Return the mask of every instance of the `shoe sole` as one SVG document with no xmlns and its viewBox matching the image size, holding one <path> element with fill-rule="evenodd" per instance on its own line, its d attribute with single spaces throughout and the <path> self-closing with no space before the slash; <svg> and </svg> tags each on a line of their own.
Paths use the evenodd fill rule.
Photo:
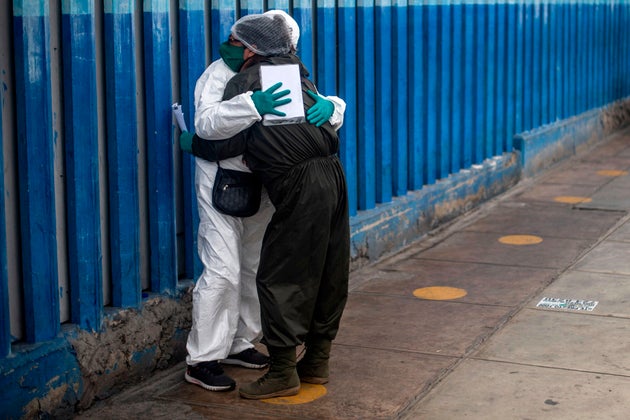
<svg viewBox="0 0 630 420">
<path fill-rule="evenodd" d="M 191 376 L 190 377 L 186 372 L 185 376 L 185 380 L 190 383 L 197 385 L 207 390 L 217 392 L 230 391 L 235 389 L 236 385 L 218 386 L 214 386 L 208 385 L 197 379 Z"/>
<path fill-rule="evenodd" d="M 300 389 L 299 384 L 298 386 L 291 388 L 286 389 L 271 393 L 260 395 L 254 395 L 245 393 L 241 390 L 239 390 L 239 393 L 242 398 L 256 400 L 272 398 L 276 397 L 293 396 L 298 394 Z"/>
<path fill-rule="evenodd" d="M 303 382 L 311 384 L 325 384 L 329 382 L 329 378 L 319 377 L 312 377 L 306 376 L 304 377 L 300 376 L 300 381 Z"/>
<path fill-rule="evenodd" d="M 237 365 L 243 367 L 253 369 L 260 369 L 264 368 L 268 366 L 268 363 L 264 364 L 256 364 L 250 363 L 237 359 L 225 359 L 221 361 L 221 364 L 233 365 Z"/>
</svg>

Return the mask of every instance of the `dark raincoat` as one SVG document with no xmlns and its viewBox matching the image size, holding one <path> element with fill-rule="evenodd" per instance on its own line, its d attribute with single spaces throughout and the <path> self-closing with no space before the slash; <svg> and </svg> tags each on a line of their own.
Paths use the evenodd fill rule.
<svg viewBox="0 0 630 420">
<path fill-rule="evenodd" d="M 193 155 L 215 161 L 242 154 L 249 168 L 260 176 L 276 210 L 268 226 L 263 240 L 260 263 L 257 276 L 257 286 L 261 307 L 263 342 L 268 346 L 287 347 L 322 338 L 331 340 L 335 338 L 347 298 L 349 269 L 349 217 L 345 176 L 338 156 L 339 140 L 336 131 L 327 123 L 318 128 L 308 123 L 264 127 L 260 121 L 230 140 L 220 141 L 193 140 Z M 242 92 L 260 90 L 259 65 L 301 63 L 295 55 L 278 57 L 255 57 L 260 61 L 233 77 L 225 88 L 224 101 Z M 309 89 L 316 92 L 315 86 L 306 78 L 308 74 L 302 65 L 302 86 L 305 110 L 315 103 L 305 92 Z"/>
</svg>

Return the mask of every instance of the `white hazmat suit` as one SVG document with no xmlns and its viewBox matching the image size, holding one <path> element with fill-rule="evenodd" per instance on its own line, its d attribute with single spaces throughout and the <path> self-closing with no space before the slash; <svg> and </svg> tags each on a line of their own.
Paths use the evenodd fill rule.
<svg viewBox="0 0 630 420">
<path fill-rule="evenodd" d="M 193 291 L 192 327 L 187 342 L 187 364 L 192 365 L 203 362 L 225 359 L 228 355 L 237 354 L 251 347 L 261 336 L 260 310 L 255 281 L 263 235 L 274 210 L 264 188 L 260 208 L 255 216 L 244 218 L 233 217 L 219 212 L 212 206 L 212 190 L 217 169 L 217 163 L 195 158 L 195 183 L 200 221 L 198 231 L 198 253 L 204 267 Z M 251 98 L 251 91 L 222 102 L 223 93 L 227 83 L 236 73 L 228 67 L 222 59 L 218 59 L 209 66 L 197 81 L 194 94 L 195 106 L 195 131 L 198 136 L 209 141 L 229 138 L 262 119 Z M 332 102 L 335 109 L 329 121 L 335 128 L 342 126 L 345 103 L 339 97 L 325 97 Z M 250 172 L 240 156 L 220 161 L 223 168 Z M 292 31 L 292 40 L 296 47 L 299 34 L 297 23 L 286 13 L 279 11 L 269 11 L 270 14 L 282 14 Z"/>
</svg>

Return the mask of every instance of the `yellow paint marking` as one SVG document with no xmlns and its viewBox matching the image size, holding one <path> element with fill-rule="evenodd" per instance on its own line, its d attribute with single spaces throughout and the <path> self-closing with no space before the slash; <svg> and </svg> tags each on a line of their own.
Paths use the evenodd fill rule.
<svg viewBox="0 0 630 420">
<path fill-rule="evenodd" d="M 573 196 L 559 196 L 554 198 L 554 201 L 562 203 L 573 204 L 584 203 L 588 203 L 592 201 L 592 199 L 587 197 Z"/>
<path fill-rule="evenodd" d="M 628 175 L 628 171 L 618 170 L 601 170 L 597 172 L 598 175 L 611 177 L 615 177 Z"/>
<path fill-rule="evenodd" d="M 508 235 L 502 237 L 498 239 L 500 243 L 511 245 L 531 245 L 540 243 L 544 240 L 538 236 L 530 235 Z"/>
<path fill-rule="evenodd" d="M 272 404 L 289 405 L 297 405 L 311 402 L 324 396 L 327 392 L 326 388 L 322 385 L 305 383 L 301 383 L 300 390 L 298 394 L 294 396 L 269 398 L 260 400 L 263 402 Z"/>
<path fill-rule="evenodd" d="M 414 296 L 418 298 L 430 300 L 451 300 L 460 298 L 466 296 L 467 294 L 466 290 L 458 288 L 441 286 L 435 286 L 431 287 L 428 287 L 416 289 L 413 293 Z"/>
</svg>

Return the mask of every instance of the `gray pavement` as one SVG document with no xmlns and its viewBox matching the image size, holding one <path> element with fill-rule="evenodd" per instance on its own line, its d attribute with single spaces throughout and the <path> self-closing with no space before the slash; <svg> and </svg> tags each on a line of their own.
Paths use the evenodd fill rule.
<svg viewBox="0 0 630 420">
<path fill-rule="evenodd" d="M 597 147 L 561 163 L 533 179 L 523 181 L 512 190 L 400 252 L 352 274 L 349 300 L 332 353 L 330 382 L 324 386 L 305 386 L 297 397 L 258 401 L 240 399 L 237 392 L 212 393 L 183 381 L 184 363 L 165 371 L 77 416 L 82 419 L 182 419 L 571 419 L 630 419 L 630 190 L 630 128 L 613 136 Z M 240 383 L 256 379 L 262 372 L 227 366 L 226 371 Z"/>
</svg>

